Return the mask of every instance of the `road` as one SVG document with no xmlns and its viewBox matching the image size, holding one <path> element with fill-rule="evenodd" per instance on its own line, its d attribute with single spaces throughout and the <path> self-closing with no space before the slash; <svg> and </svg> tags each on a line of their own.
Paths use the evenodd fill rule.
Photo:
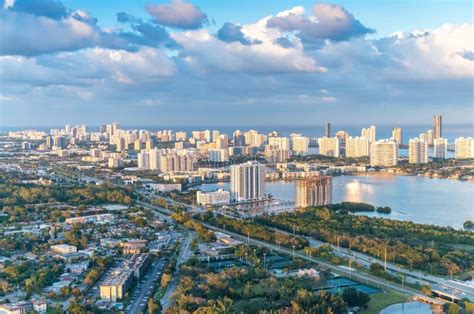
<svg viewBox="0 0 474 314">
<path fill-rule="evenodd" d="M 169 283 L 165 293 L 161 301 L 162 308 L 163 314 L 170 307 L 173 301 L 172 296 L 177 287 L 179 280 L 179 265 L 188 260 L 191 254 L 190 245 L 194 238 L 194 232 L 188 232 L 186 239 L 183 241 L 180 252 L 178 256 L 177 261 L 175 272 L 174 272 L 172 281 Z"/>
<path fill-rule="evenodd" d="M 129 304 L 126 309 L 125 313 L 142 313 L 147 305 L 148 298 L 151 297 L 155 286 L 162 273 L 165 266 L 165 260 L 161 259 L 159 260 L 153 261 L 153 263 L 144 275 L 142 280 L 138 283 L 134 290 L 134 292 L 131 296 Z"/>
<path fill-rule="evenodd" d="M 346 268 L 328 263 L 315 258 L 313 258 L 286 248 L 251 238 L 201 222 L 200 223 L 210 230 L 225 233 L 245 243 L 250 242 L 248 243 L 267 248 L 288 255 L 297 257 L 317 264 L 320 268 L 328 270 L 345 277 L 353 279 L 362 283 L 364 282 L 373 286 L 394 291 L 413 296 L 420 296 L 426 298 L 428 298 L 415 290 L 408 287 L 396 284 L 377 277 Z M 432 303 L 441 303 L 435 299 L 431 299 Z"/>
<path fill-rule="evenodd" d="M 412 283 L 429 284 L 434 288 L 449 293 L 454 293 L 462 298 L 466 297 L 474 301 L 474 288 L 466 285 L 462 283 L 436 276 L 425 274 L 419 271 L 403 268 L 387 261 L 387 270 L 409 277 L 406 277 L 407 282 Z M 368 267 L 375 262 L 379 263 L 383 265 L 385 263 L 381 260 L 360 252 L 351 251 L 347 249 L 338 247 L 325 242 L 320 241 L 307 237 L 310 242 L 310 245 L 317 247 L 325 244 L 329 244 L 333 249 L 333 253 L 339 256 L 353 259 L 358 263 Z M 160 210 L 164 213 L 171 212 L 165 209 L 154 206 L 144 202 L 140 202 L 141 205 Z M 188 204 L 187 207 L 196 213 L 204 210 L 198 206 L 192 206 Z M 187 204 L 177 202 L 170 199 L 166 198 L 170 202 L 184 206 Z M 278 231 L 290 234 L 291 233 L 277 229 Z M 167 216 L 162 214 L 165 218 Z"/>
<path fill-rule="evenodd" d="M 435 289 L 441 290 L 447 293 L 451 293 L 453 292 L 461 298 L 466 297 L 474 301 L 474 287 L 471 287 L 459 282 L 445 279 L 440 277 L 422 273 L 421 271 L 413 270 L 404 268 L 392 263 L 387 262 L 386 266 L 389 271 L 407 276 L 406 278 L 407 282 L 432 285 L 431 286 Z M 338 247 L 330 244 L 334 254 L 342 257 L 351 258 L 361 265 L 368 267 L 373 263 L 378 263 L 384 266 L 384 261 L 362 253 L 348 250 L 349 249 Z M 308 238 L 311 246 L 317 247 L 327 243 Z"/>
</svg>

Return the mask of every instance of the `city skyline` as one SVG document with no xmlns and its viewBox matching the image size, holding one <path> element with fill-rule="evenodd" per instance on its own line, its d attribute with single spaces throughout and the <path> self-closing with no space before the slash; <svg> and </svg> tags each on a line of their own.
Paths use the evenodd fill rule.
<svg viewBox="0 0 474 314">
<path fill-rule="evenodd" d="M 472 124 L 473 108 L 472 73 L 472 5 L 469 1 L 452 3 L 419 2 L 425 10 L 409 10 L 412 4 L 387 2 L 373 3 L 369 1 L 328 3 L 275 1 L 271 3 L 229 2 L 218 4 L 207 1 L 156 1 L 152 2 L 108 1 L 98 4 L 93 1 L 44 1 L 41 7 L 28 0 L 2 2 L 0 21 L 2 27 L 0 111 L 0 123 L 3 127 L 60 125 L 66 120 L 73 124 L 97 125 L 105 120 L 119 121 L 124 125 L 200 125 L 235 124 L 244 126 L 259 125 L 322 125 L 326 122 L 369 124 L 428 121 L 432 113 L 439 114 L 452 124 Z M 394 17 L 403 13 L 403 23 Z M 46 31 L 51 37 L 39 36 Z"/>
</svg>

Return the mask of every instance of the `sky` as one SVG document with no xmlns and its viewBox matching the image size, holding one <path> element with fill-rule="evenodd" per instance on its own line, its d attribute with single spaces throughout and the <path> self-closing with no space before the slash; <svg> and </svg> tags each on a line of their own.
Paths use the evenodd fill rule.
<svg viewBox="0 0 474 314">
<path fill-rule="evenodd" d="M 177 0 L 166 1 L 122 0 L 0 0 L 0 126 L 58 126 L 66 123 L 96 125 L 117 121 L 123 125 L 141 125 L 264 126 L 313 125 L 328 121 L 341 124 L 430 124 L 433 114 L 442 114 L 446 124 L 474 124 L 474 42 L 472 1 L 374 1 L 342 1 L 330 2 L 266 0 L 203 0 L 199 1 Z"/>
</svg>

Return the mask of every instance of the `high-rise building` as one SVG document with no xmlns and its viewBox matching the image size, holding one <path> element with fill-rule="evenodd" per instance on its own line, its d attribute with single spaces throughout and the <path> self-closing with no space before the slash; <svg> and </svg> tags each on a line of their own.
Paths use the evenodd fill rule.
<svg viewBox="0 0 474 314">
<path fill-rule="evenodd" d="M 147 151 L 146 150 L 142 150 L 141 152 L 137 154 L 137 164 L 139 169 L 148 169 L 149 167 L 149 156 Z"/>
<path fill-rule="evenodd" d="M 442 136 L 442 116 L 440 115 L 436 115 L 433 117 L 434 125 L 434 138 L 441 138 Z"/>
<path fill-rule="evenodd" d="M 376 141 L 376 127 L 373 125 L 368 128 L 363 128 L 361 132 L 361 136 L 364 137 L 365 137 L 370 141 L 368 142 L 372 143 Z"/>
<path fill-rule="evenodd" d="M 274 146 L 275 145 L 270 145 L 265 145 L 265 151 L 264 149 L 265 159 L 266 161 L 272 163 L 279 163 L 284 162 L 289 158 L 291 157 L 291 151 L 288 149 L 280 149 L 278 145 Z"/>
<path fill-rule="evenodd" d="M 231 180 L 231 198 L 236 201 L 258 200 L 265 197 L 265 165 L 254 161 L 248 161 L 248 162 L 230 167 Z"/>
<path fill-rule="evenodd" d="M 234 147 L 240 147 L 245 146 L 245 138 L 243 134 L 240 130 L 236 130 L 233 134 L 233 141 Z"/>
<path fill-rule="evenodd" d="M 370 153 L 370 166 L 378 166 L 387 167 L 394 166 L 398 164 L 398 147 L 397 143 L 393 140 L 379 140 L 371 144 Z"/>
<path fill-rule="evenodd" d="M 330 136 L 331 138 L 331 125 L 328 121 L 325 126 L 325 129 L 324 136 L 329 138 Z"/>
<path fill-rule="evenodd" d="M 183 141 L 183 142 L 187 140 L 187 133 L 183 131 L 178 131 L 180 132 L 176 132 L 175 136 L 175 140 L 179 142 L 179 141 Z"/>
<path fill-rule="evenodd" d="M 342 141 L 346 141 L 349 136 L 349 134 L 345 131 L 341 130 L 336 132 L 335 137 L 339 138 Z"/>
<path fill-rule="evenodd" d="M 335 137 L 331 138 L 324 137 L 318 139 L 319 149 L 319 154 L 321 155 L 333 157 L 339 157 L 340 155 L 340 142 L 339 138 Z"/>
<path fill-rule="evenodd" d="M 433 157 L 436 158 L 445 159 L 447 154 L 447 148 L 448 144 L 447 139 L 440 138 L 436 138 L 435 140 L 434 138 L 434 153 Z"/>
<path fill-rule="evenodd" d="M 432 146 L 434 142 L 434 131 L 432 130 L 428 130 L 426 134 L 427 145 Z"/>
<path fill-rule="evenodd" d="M 346 157 L 351 157 L 356 158 L 360 157 L 369 156 L 369 142 L 367 138 L 363 137 L 350 137 L 346 140 L 345 149 L 345 153 Z"/>
<path fill-rule="evenodd" d="M 471 137 L 466 138 L 462 137 L 458 138 L 456 138 L 455 143 L 455 158 L 458 159 L 465 159 L 474 158 L 474 139 Z"/>
<path fill-rule="evenodd" d="M 266 140 L 266 136 L 264 134 L 260 134 L 258 131 L 254 130 L 250 130 L 244 133 L 245 140 L 245 144 L 251 146 L 262 147 Z"/>
<path fill-rule="evenodd" d="M 229 160 L 229 153 L 228 149 L 209 149 L 207 153 L 208 154 L 208 158 L 210 161 L 217 162 L 225 162 Z"/>
<path fill-rule="evenodd" d="M 392 130 L 392 135 L 391 139 L 396 141 L 399 146 L 403 145 L 403 131 L 402 129 L 397 127 Z"/>
<path fill-rule="evenodd" d="M 269 137 L 268 140 L 268 145 L 271 145 L 274 149 L 289 150 L 290 148 L 290 139 L 287 137 Z"/>
<path fill-rule="evenodd" d="M 297 180 L 295 186 L 295 206 L 298 208 L 302 208 L 310 206 L 320 206 L 330 204 L 332 199 L 332 184 L 331 177 L 327 176 L 321 176 L 319 177 L 312 177 L 305 179 Z"/>
<path fill-rule="evenodd" d="M 419 139 L 420 138 L 409 139 L 409 163 L 427 163 L 429 162 L 428 151 L 428 145 L 427 141 Z"/>
<path fill-rule="evenodd" d="M 139 151 L 141 150 L 141 146 L 142 146 L 141 140 L 137 139 L 136 141 L 135 139 L 134 145 L 134 149 L 135 151 Z"/>
<path fill-rule="evenodd" d="M 214 138 L 215 145 L 217 149 L 227 149 L 229 146 L 229 142 L 228 135 L 226 134 L 219 134 L 217 138 L 215 140 Z"/>
<path fill-rule="evenodd" d="M 291 137 L 292 150 L 294 154 L 301 155 L 306 155 L 308 151 L 309 142 L 309 138 L 301 135 L 302 134 L 298 134 Z"/>
</svg>

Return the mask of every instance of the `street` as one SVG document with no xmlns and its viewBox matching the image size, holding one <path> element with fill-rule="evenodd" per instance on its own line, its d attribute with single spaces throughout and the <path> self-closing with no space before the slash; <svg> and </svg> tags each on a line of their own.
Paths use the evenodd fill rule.
<svg viewBox="0 0 474 314">
<path fill-rule="evenodd" d="M 179 265 L 188 260 L 191 254 L 190 245 L 194 238 L 194 232 L 189 232 L 186 238 L 182 244 L 181 249 L 179 255 L 177 259 L 176 269 L 173 275 L 173 280 L 169 283 L 165 293 L 161 301 L 162 309 L 163 307 L 163 312 L 171 306 L 172 302 L 172 296 L 177 286 L 179 279 Z"/>
<path fill-rule="evenodd" d="M 143 312 L 147 304 L 148 298 L 153 297 L 154 288 L 159 280 L 160 277 L 166 264 L 164 259 L 159 259 L 161 260 L 154 261 L 147 271 L 144 276 L 133 290 L 134 292 L 130 297 L 129 304 L 124 312 L 128 313 L 139 313 Z"/>
</svg>

